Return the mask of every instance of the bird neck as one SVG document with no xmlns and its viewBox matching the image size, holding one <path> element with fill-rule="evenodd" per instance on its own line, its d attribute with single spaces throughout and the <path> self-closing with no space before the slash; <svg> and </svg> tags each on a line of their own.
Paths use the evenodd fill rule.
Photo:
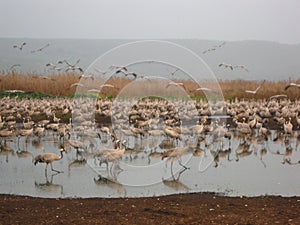
<svg viewBox="0 0 300 225">
<path fill-rule="evenodd" d="M 60 151 L 61 160 L 63 157 L 63 151 Z"/>
</svg>

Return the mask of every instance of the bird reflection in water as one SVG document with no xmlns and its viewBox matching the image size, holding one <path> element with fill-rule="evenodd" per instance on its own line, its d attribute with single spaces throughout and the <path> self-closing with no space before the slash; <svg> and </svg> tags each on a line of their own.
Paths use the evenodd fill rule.
<svg viewBox="0 0 300 225">
<path fill-rule="evenodd" d="M 8 145 L 7 144 L 5 141 L 3 144 L 1 142 L 0 147 L 0 156 L 5 156 L 6 160 L 5 159 L 6 163 L 8 163 L 8 159 L 9 155 L 14 155 L 15 153 L 14 149 L 12 148 Z"/>
<path fill-rule="evenodd" d="M 190 188 L 186 186 L 186 185 L 179 181 L 181 174 L 185 172 L 188 168 L 183 168 L 179 173 L 176 179 L 173 175 L 172 178 L 173 179 L 162 179 L 163 184 L 177 191 L 185 191 L 185 192 L 190 190 Z"/>
<path fill-rule="evenodd" d="M 53 181 L 53 177 L 59 174 L 60 173 L 54 173 L 56 174 L 51 174 L 50 180 L 49 181 L 48 174 L 45 174 L 45 176 L 46 182 L 42 183 L 37 183 L 39 182 L 35 181 L 35 188 L 40 190 L 43 191 L 50 193 L 58 193 L 62 195 L 63 195 L 63 186 L 59 184 L 54 184 Z"/>
<path fill-rule="evenodd" d="M 295 162 L 292 161 L 293 151 L 293 149 L 289 144 L 286 148 L 285 153 L 283 155 L 283 160 L 282 164 L 288 163 L 286 164 L 290 165 L 296 165 L 300 164 L 300 160 Z"/>
<path fill-rule="evenodd" d="M 71 162 L 68 166 L 69 176 L 70 174 L 71 168 L 76 168 L 83 167 L 87 164 L 87 160 L 85 159 L 75 159 L 75 160 Z"/>
<path fill-rule="evenodd" d="M 31 158 L 32 162 L 34 159 L 34 157 L 32 153 L 27 151 L 28 150 L 22 150 L 18 149 L 18 151 L 16 151 L 18 157 L 21 158 Z"/>
<path fill-rule="evenodd" d="M 98 175 L 98 179 L 94 178 L 94 183 L 101 186 L 106 186 L 112 189 L 117 191 L 118 194 L 120 194 L 124 193 L 124 196 L 126 196 L 126 190 L 124 186 L 120 183 L 119 183 L 115 177 L 105 177 L 101 175 Z"/>
<path fill-rule="evenodd" d="M 262 148 L 260 151 L 260 160 L 264 166 L 265 167 L 266 167 L 266 163 L 263 161 L 263 157 L 267 154 L 267 149 L 266 148 Z"/>
<path fill-rule="evenodd" d="M 36 139 L 32 140 L 32 143 L 31 143 L 34 148 L 40 151 L 43 151 L 44 150 L 44 146 L 40 139 Z"/>
</svg>

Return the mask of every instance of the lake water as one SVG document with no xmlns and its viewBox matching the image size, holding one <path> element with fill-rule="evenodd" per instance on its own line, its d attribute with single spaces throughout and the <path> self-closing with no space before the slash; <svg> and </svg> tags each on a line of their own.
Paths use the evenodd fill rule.
<svg viewBox="0 0 300 225">
<path fill-rule="evenodd" d="M 114 176 L 108 175 L 105 164 L 99 166 L 99 162 L 92 157 L 89 157 L 87 153 L 83 156 L 79 156 L 76 162 L 76 150 L 65 144 L 68 151 L 61 160 L 53 163 L 53 168 L 64 172 L 60 173 L 52 172 L 49 165 L 47 174 L 45 174 L 45 164 L 33 164 L 33 157 L 44 152 L 59 152 L 59 138 L 51 131 L 47 131 L 46 136 L 39 141 L 37 137 L 31 137 L 26 141 L 22 136 L 18 148 L 17 139 L 7 140 L 6 145 L 12 150 L 0 152 L 0 193 L 9 194 L 56 198 L 95 197 L 131 197 L 158 196 L 178 193 L 201 192 L 214 192 L 228 196 L 254 196 L 267 195 L 300 196 L 299 164 L 300 156 L 298 148 L 298 142 L 296 138 L 289 138 L 289 142 L 276 142 L 272 140 L 275 136 L 274 131 L 268 141 L 255 144 L 250 143 L 249 153 L 243 154 L 238 154 L 243 141 L 236 138 L 231 139 L 231 152 L 219 156 L 219 161 L 217 167 L 212 153 L 218 148 L 216 143 L 206 147 L 206 154 L 199 158 L 190 153 L 182 156 L 182 164 L 190 168 L 186 170 L 175 160 L 173 165 L 174 177 L 179 179 L 174 181 L 171 175 L 171 163 L 159 158 L 148 158 L 155 147 L 157 152 L 165 151 L 158 146 L 165 138 L 161 137 L 157 138 L 149 137 L 142 140 L 133 137 L 127 138 L 129 146 L 142 150 L 133 156 L 125 154 L 119 164 L 120 169 L 112 169 Z M 102 143 L 97 139 L 93 139 L 93 145 L 100 149 L 111 147 L 110 141 Z M 223 149 L 228 149 L 228 144 L 225 140 Z M 292 153 L 284 156 L 288 148 Z M 26 157 L 20 152 L 27 150 Z M 87 161 L 80 161 L 81 157 L 85 157 Z M 180 141 L 178 145 L 185 146 Z M 191 136 L 190 139 L 196 138 Z"/>
</svg>

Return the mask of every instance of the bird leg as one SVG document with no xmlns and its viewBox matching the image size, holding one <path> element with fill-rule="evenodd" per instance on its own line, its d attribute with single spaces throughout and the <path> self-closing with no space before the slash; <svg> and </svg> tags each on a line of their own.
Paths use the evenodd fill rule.
<svg viewBox="0 0 300 225">
<path fill-rule="evenodd" d="M 179 181 L 179 179 L 182 173 L 186 171 L 187 169 L 188 168 L 184 168 L 181 172 L 180 170 L 178 177 L 177 177 L 176 181 Z"/>
<path fill-rule="evenodd" d="M 47 170 L 48 164 L 47 162 L 45 169 L 45 176 L 47 176 Z"/>
<path fill-rule="evenodd" d="M 53 169 L 52 163 L 50 163 L 51 167 L 51 170 L 56 172 L 59 173 L 63 173 L 63 171 L 60 171 Z"/>
<path fill-rule="evenodd" d="M 112 174 L 112 168 L 114 164 L 112 163 L 110 168 L 108 172 L 108 174 Z M 108 164 L 106 165 L 108 166 Z M 107 168 L 108 168 L 109 167 L 107 167 Z"/>
<path fill-rule="evenodd" d="M 18 136 L 18 149 L 20 149 L 19 144 L 20 136 Z"/>
<path fill-rule="evenodd" d="M 266 169 L 266 164 L 262 159 L 262 157 L 260 157 L 260 160 Z"/>
<path fill-rule="evenodd" d="M 234 159 L 230 159 L 230 153 L 228 153 L 227 158 L 228 161 L 232 161 Z"/>
<path fill-rule="evenodd" d="M 173 159 L 171 162 L 171 174 L 174 181 L 176 180 L 173 172 Z"/>
<path fill-rule="evenodd" d="M 79 151 L 77 147 L 76 149 L 76 160 L 78 160 L 78 151 Z"/>
<path fill-rule="evenodd" d="M 182 166 L 186 171 L 186 169 L 190 169 L 191 168 L 187 167 L 181 163 L 181 159 L 178 160 L 180 166 Z"/>
</svg>

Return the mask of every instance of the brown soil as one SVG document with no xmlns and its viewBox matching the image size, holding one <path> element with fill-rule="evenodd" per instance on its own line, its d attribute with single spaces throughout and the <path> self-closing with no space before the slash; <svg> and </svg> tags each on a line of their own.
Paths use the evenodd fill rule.
<svg viewBox="0 0 300 225">
<path fill-rule="evenodd" d="M 102 198 L 78 199 L 52 199 L 27 197 L 23 196 L 0 195 L 0 224 L 300 224 L 300 197 L 291 197 L 287 198 L 281 197 L 230 197 L 219 196 L 212 194 L 203 193 L 201 194 L 185 194 L 146 198 L 126 198 L 106 199 Z"/>
</svg>

